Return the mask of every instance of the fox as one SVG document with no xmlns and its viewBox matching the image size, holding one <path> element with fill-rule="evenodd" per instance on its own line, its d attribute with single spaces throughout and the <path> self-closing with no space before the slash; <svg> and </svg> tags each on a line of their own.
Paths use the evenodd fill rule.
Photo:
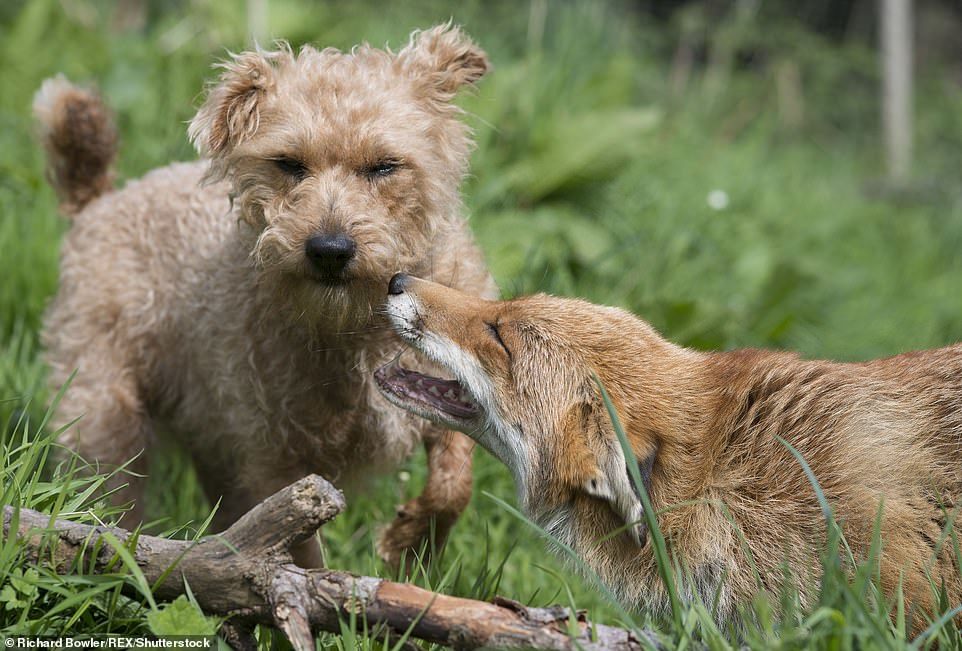
<svg viewBox="0 0 962 651">
<path fill-rule="evenodd" d="M 856 560 L 869 559 L 876 526 L 883 544 L 876 561 L 886 599 L 902 591 L 917 633 L 940 612 L 939 595 L 943 590 L 951 607 L 962 603 L 962 573 L 953 546 L 961 532 L 956 505 L 962 492 L 962 344 L 859 363 L 805 360 L 793 352 L 747 349 L 716 352 L 687 349 L 667 340 L 645 321 L 622 309 L 542 294 L 500 301 L 477 297 L 406 274 L 391 278 L 384 310 L 399 338 L 453 376 L 433 377 L 392 362 L 374 371 L 377 387 L 392 404 L 437 424 L 463 432 L 505 465 L 515 480 L 521 509 L 561 547 L 567 546 L 625 605 L 667 616 L 672 602 L 658 568 L 643 509 L 642 489 L 647 496 L 673 562 L 683 569 L 677 588 L 681 598 L 702 600 L 720 624 L 732 623 L 760 590 L 774 596 L 791 584 L 804 608 L 813 606 L 828 522 L 815 487 L 819 486 Z M 612 404 L 629 445 L 623 449 L 607 408 Z M 812 482 L 793 450 L 803 458 L 818 484 Z M 633 483 L 631 464 L 636 464 L 641 481 Z"/>
</svg>

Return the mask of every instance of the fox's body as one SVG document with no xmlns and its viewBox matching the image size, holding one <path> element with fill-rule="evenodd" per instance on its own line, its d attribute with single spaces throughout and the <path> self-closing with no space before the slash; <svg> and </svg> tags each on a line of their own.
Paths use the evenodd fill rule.
<svg viewBox="0 0 962 651">
<path fill-rule="evenodd" d="M 962 349 L 960 345 L 857 364 L 801 360 L 795 354 L 755 350 L 709 353 L 686 350 L 663 339 L 646 323 L 623 311 L 574 300 L 537 296 L 502 302 L 479 300 L 425 281 L 406 277 L 393 283 L 387 309 L 401 337 L 453 372 L 464 391 L 460 402 L 475 402 L 475 412 L 459 420 L 443 405 L 407 392 L 396 368 L 379 373 L 384 394 L 405 408 L 468 433 L 513 469 L 525 510 L 555 536 L 575 549 L 590 567 L 629 604 L 664 611 L 669 605 L 643 525 L 641 507 L 594 377 L 607 389 L 620 417 L 671 552 L 689 573 L 681 591 L 699 595 L 725 621 L 761 587 L 777 594 L 788 566 L 806 604 L 814 597 L 820 551 L 826 539 L 826 521 L 811 483 L 781 437 L 805 457 L 829 502 L 857 559 L 867 557 L 881 503 L 881 583 L 890 597 L 900 582 L 908 603 L 930 615 L 937 610 L 936 593 L 944 585 L 951 606 L 962 602 L 962 577 L 952 541 L 962 527 L 947 524 L 962 493 Z M 628 532 L 607 537 L 628 522 Z"/>
</svg>

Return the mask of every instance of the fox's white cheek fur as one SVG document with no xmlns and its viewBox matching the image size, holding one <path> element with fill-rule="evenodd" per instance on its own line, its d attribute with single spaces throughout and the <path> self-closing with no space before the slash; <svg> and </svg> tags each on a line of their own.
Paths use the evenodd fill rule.
<svg viewBox="0 0 962 651">
<path fill-rule="evenodd" d="M 515 479 L 519 495 L 524 499 L 529 454 L 521 432 L 513 425 L 502 417 L 500 406 L 495 398 L 496 394 L 492 383 L 476 358 L 449 339 L 420 328 L 419 314 L 422 310 L 415 297 L 407 293 L 388 297 L 386 313 L 401 337 L 412 343 L 432 360 L 451 370 L 458 380 L 472 395 L 480 406 L 487 422 L 484 431 L 468 433 L 508 467 Z"/>
<path fill-rule="evenodd" d="M 528 451 L 520 431 L 503 417 L 493 384 L 475 357 L 449 339 L 428 331 L 423 331 L 419 346 L 426 355 L 452 371 L 462 386 L 466 387 L 480 406 L 487 422 L 484 430 L 475 435 L 479 442 L 507 466 L 514 476 L 520 496 L 525 495 L 526 475 L 525 470 L 528 466 Z"/>
<path fill-rule="evenodd" d="M 404 293 L 402 294 L 389 296 L 387 301 L 385 310 L 388 317 L 395 329 L 402 338 L 408 339 L 405 333 L 415 328 L 418 320 L 418 307 L 413 297 L 408 294 Z"/>
</svg>

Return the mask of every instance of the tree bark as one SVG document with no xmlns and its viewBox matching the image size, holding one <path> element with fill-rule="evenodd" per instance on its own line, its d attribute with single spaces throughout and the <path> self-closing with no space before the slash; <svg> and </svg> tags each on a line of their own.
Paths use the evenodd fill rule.
<svg viewBox="0 0 962 651">
<path fill-rule="evenodd" d="M 880 20 L 883 90 L 882 105 L 883 131 L 890 180 L 897 183 L 905 183 L 911 174 L 913 131 L 913 35 L 912 0 L 880 0 Z"/>
<path fill-rule="evenodd" d="M 529 648 L 564 651 L 632 651 L 659 646 L 654 633 L 590 624 L 583 613 L 573 613 L 564 607 L 532 608 L 498 597 L 491 603 L 443 595 L 410 585 L 328 569 L 305 570 L 293 564 L 290 548 L 312 537 L 318 528 L 345 509 L 344 496 L 323 478 L 312 474 L 263 501 L 223 533 L 187 542 L 138 534 L 127 546 L 158 599 L 170 600 L 184 593 L 187 584 L 205 613 L 230 617 L 222 635 L 236 648 L 249 648 L 253 640 L 249 632 L 256 623 L 280 628 L 298 651 L 314 649 L 314 633 L 325 631 L 337 633 L 352 613 L 371 630 L 377 627 L 397 637 L 409 632 L 411 637 L 460 649 L 490 648 L 495 649 Z M 102 539 L 106 531 L 126 544 L 133 534 L 122 529 L 65 522 L 35 511 L 4 506 L 3 536 L 16 535 L 24 544 L 29 562 L 51 564 L 61 573 L 80 566 L 94 573 L 107 571 L 116 560 L 113 548 Z"/>
</svg>

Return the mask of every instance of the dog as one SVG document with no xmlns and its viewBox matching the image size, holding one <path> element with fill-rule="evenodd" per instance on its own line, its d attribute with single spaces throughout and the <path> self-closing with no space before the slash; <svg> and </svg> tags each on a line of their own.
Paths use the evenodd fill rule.
<svg viewBox="0 0 962 651">
<path fill-rule="evenodd" d="M 900 587 L 916 615 L 938 613 L 937 593 L 944 587 L 950 606 L 962 602 L 962 576 L 952 543 L 962 533 L 956 508 L 962 493 L 962 344 L 863 363 L 806 362 L 793 353 L 756 350 L 697 352 L 667 342 L 651 326 L 625 311 L 578 300 L 539 295 L 502 302 L 487 300 L 402 274 L 390 281 L 387 312 L 400 338 L 455 376 L 446 380 L 393 363 L 376 371 L 377 384 L 391 402 L 436 424 L 464 432 L 511 469 L 524 510 L 555 539 L 570 547 L 627 604 L 667 614 L 670 598 L 658 572 L 640 497 L 628 465 L 637 463 L 641 487 L 650 498 L 669 550 L 686 572 L 678 592 L 702 600 L 725 623 L 762 588 L 777 596 L 789 569 L 805 607 L 814 604 L 820 547 L 826 540 L 826 519 L 806 471 L 779 437 L 803 455 L 832 508 L 856 559 L 867 559 L 877 518 L 881 512 L 880 582 L 889 597 Z M 632 450 L 626 459 L 598 385 L 606 389 Z M 914 617 L 916 632 L 924 628 L 923 616 Z"/>
<path fill-rule="evenodd" d="M 115 502 L 134 504 L 128 522 L 143 519 L 142 476 L 153 438 L 172 437 L 189 451 L 208 498 L 220 501 L 214 528 L 224 528 L 264 498 L 308 473 L 318 473 L 343 486 L 397 465 L 422 441 L 428 449 L 429 474 L 423 494 L 404 505 L 379 542 L 381 555 L 393 565 L 433 534 L 440 542 L 471 497 L 471 440 L 400 412 L 382 399 L 370 378 L 372 370 L 401 348 L 380 311 L 384 287 L 394 273 L 407 269 L 471 293 L 494 297 L 497 291 L 465 221 L 459 187 L 467 169 L 472 140 L 453 100 L 460 89 L 474 85 L 490 68 L 486 54 L 456 27 L 447 23 L 415 34 L 398 53 L 361 45 L 348 53 L 306 46 L 296 53 L 285 45 L 231 56 L 189 126 L 189 135 L 203 159 L 159 168 L 115 191 L 112 184 L 117 134 L 98 95 L 56 77 L 44 83 L 33 104 L 49 162 L 49 177 L 72 224 L 63 243 L 59 291 L 46 313 L 43 334 L 52 388 L 60 387 L 77 371 L 57 410 L 56 427 L 80 419 L 65 431 L 62 442 L 105 471 L 123 467 L 131 473 L 114 476 Z M 315 566 L 320 559 L 315 546 L 300 553 L 303 564 Z"/>
</svg>

